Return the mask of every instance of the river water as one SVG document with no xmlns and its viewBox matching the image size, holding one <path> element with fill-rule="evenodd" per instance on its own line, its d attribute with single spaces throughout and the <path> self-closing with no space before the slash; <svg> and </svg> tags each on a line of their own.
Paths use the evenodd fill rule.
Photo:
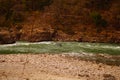
<svg viewBox="0 0 120 80">
<path fill-rule="evenodd" d="M 52 41 L 48 42 L 33 42 L 35 43 L 27 42 L 21 42 L 19 41 L 13 44 L 8 44 L 0 45 L 0 53 L 13 53 L 11 52 L 16 53 L 69 53 L 73 54 L 76 53 L 74 54 L 83 53 L 83 54 L 90 53 L 88 54 L 93 53 L 98 53 L 96 54 L 100 53 L 105 54 L 103 53 L 108 54 L 116 54 L 114 55 L 118 54 L 116 55 L 120 54 L 120 44 L 115 44 L 99 43 L 89 43 L 85 42 L 87 43 L 75 42 L 50 42 Z"/>
</svg>

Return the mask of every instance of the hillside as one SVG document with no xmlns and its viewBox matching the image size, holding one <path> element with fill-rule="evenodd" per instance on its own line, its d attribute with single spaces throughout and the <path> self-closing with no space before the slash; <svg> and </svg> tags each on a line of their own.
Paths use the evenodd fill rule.
<svg viewBox="0 0 120 80">
<path fill-rule="evenodd" d="M 38 41 L 52 41 L 50 40 L 57 41 L 71 41 L 90 42 L 99 42 L 116 43 L 120 43 L 120 1 L 118 0 L 68 0 L 35 0 L 37 1 L 31 0 L 19 0 L 21 1 L 13 0 L 0 0 L 0 42 L 1 44 L 6 43 L 12 43 L 19 40 L 23 40 L 35 42 Z"/>
</svg>

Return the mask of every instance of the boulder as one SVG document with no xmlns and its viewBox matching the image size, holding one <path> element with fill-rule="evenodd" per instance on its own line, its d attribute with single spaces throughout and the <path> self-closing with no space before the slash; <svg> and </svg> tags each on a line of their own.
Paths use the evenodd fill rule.
<svg viewBox="0 0 120 80">
<path fill-rule="evenodd" d="M 12 35 L 9 31 L 1 31 L 0 34 L 0 44 L 8 44 L 15 43 L 15 37 L 13 36 Z"/>
</svg>

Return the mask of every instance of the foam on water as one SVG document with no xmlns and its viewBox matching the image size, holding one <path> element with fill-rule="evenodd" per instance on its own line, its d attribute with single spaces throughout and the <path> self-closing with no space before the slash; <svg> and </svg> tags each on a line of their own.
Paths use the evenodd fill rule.
<svg viewBox="0 0 120 80">
<path fill-rule="evenodd" d="M 36 42 L 32 43 L 28 42 L 15 42 L 17 43 L 9 44 L 0 45 L 0 47 L 4 47 L 15 46 L 25 45 L 38 44 L 51 44 L 53 42 Z"/>
<path fill-rule="evenodd" d="M 90 48 L 98 48 L 99 50 L 99 48 L 112 49 L 120 49 L 120 46 L 116 46 L 110 45 L 112 46 L 104 45 L 93 45 L 88 43 L 88 44 L 81 45 L 79 46 L 83 47 L 87 48 L 85 47 Z"/>
<path fill-rule="evenodd" d="M 5 47 L 14 46 L 18 45 L 15 43 L 13 44 L 8 44 L 0 45 L 0 47 Z"/>
<path fill-rule="evenodd" d="M 103 48 L 107 48 L 116 49 L 120 49 L 120 46 L 102 46 Z"/>
</svg>

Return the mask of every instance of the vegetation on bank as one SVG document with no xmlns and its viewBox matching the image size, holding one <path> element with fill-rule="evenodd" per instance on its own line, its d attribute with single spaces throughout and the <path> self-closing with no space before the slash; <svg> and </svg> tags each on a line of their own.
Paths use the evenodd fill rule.
<svg viewBox="0 0 120 80">
<path fill-rule="evenodd" d="M 14 0 L 0 0 L 0 18 L 1 18 L 0 22 L 0 26 L 4 27 L 8 27 L 13 26 L 18 23 L 20 23 L 24 21 L 27 15 L 30 15 L 26 13 L 32 11 L 38 11 L 36 10 L 40 11 L 44 10 L 45 5 L 46 6 L 49 6 L 52 2 L 52 0 L 35 0 L 37 1 L 31 0 L 18 0 L 20 1 Z"/>
<path fill-rule="evenodd" d="M 90 54 L 88 53 L 103 54 L 119 55 L 120 55 L 120 44 L 116 44 L 100 43 L 87 43 L 71 42 L 46 42 L 48 43 L 44 42 L 36 43 L 20 42 L 15 43 L 17 44 L 0 45 L 0 54 L 11 54 L 26 53 L 75 53 L 73 54 L 79 53 L 88 54 L 86 53 Z"/>
<path fill-rule="evenodd" d="M 0 0 L 0 44 L 9 43 L 12 43 L 18 40 L 34 41 L 51 40 L 55 41 L 56 40 L 61 41 L 59 40 L 66 41 L 72 41 L 91 42 L 102 42 L 119 43 L 120 41 L 120 7 L 120 0 L 18 0 Z M 50 35 L 50 39 L 40 39 L 43 38 L 47 38 L 45 37 L 49 35 Z M 71 38 L 71 37 L 74 39 L 67 39 L 68 37 Z M 6 41 L 11 40 L 10 42 Z M 45 34 L 48 33 L 50 34 Z"/>
<path fill-rule="evenodd" d="M 83 0 L 85 1 L 79 0 L 44 0 L 19 0 L 21 1 L 13 0 L 0 0 L 0 18 L 1 18 L 0 22 L 0 26 L 11 26 L 16 23 L 24 21 L 28 15 L 34 11 L 44 12 L 47 9 L 45 8 L 49 8 L 49 11 L 47 12 L 54 12 L 55 24 L 59 26 L 59 25 L 64 26 L 68 26 L 78 24 L 78 23 L 83 24 L 91 24 L 95 23 L 98 28 L 99 24 L 101 26 L 106 26 L 106 23 L 115 27 L 119 26 L 120 25 L 119 21 L 120 17 L 119 18 L 120 11 L 119 7 L 120 1 L 118 0 Z M 95 13 L 92 12 L 97 12 L 97 14 Z M 30 12 L 29 13 L 29 14 L 26 13 Z M 92 13 L 92 18 L 91 16 Z M 49 7 L 50 6 L 52 7 Z M 94 22 L 91 22 L 92 21 Z"/>
</svg>

